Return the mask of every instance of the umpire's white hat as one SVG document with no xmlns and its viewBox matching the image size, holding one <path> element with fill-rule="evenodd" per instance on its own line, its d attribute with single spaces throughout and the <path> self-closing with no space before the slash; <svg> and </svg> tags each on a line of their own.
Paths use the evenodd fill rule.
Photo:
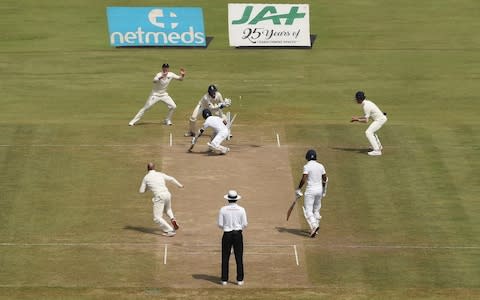
<svg viewBox="0 0 480 300">
<path fill-rule="evenodd" d="M 224 197 L 226 200 L 233 201 L 240 200 L 242 197 L 237 193 L 238 192 L 234 190 L 230 190 L 229 189 L 228 194 L 224 195 Z"/>
</svg>

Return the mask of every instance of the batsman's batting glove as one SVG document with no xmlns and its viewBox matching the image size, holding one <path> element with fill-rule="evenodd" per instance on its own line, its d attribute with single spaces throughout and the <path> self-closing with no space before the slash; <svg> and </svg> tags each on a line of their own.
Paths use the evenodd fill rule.
<svg viewBox="0 0 480 300">
<path fill-rule="evenodd" d="M 228 98 L 225 98 L 224 101 L 224 106 L 226 107 L 230 107 L 232 102 L 232 100 Z"/>
<path fill-rule="evenodd" d="M 220 104 L 219 108 L 222 109 L 225 107 L 224 103 Z"/>
<path fill-rule="evenodd" d="M 303 194 L 300 189 L 298 189 L 295 191 L 295 195 L 297 199 L 303 196 Z"/>
</svg>

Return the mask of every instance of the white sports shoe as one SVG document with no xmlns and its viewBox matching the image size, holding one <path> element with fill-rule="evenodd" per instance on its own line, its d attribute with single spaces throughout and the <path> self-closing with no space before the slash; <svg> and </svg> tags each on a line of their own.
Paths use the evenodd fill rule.
<svg viewBox="0 0 480 300">
<path fill-rule="evenodd" d="M 373 156 L 381 156 L 382 154 L 383 153 L 379 150 L 375 150 L 368 152 L 368 155 Z"/>
<path fill-rule="evenodd" d="M 130 121 L 128 125 L 130 126 L 134 126 L 135 124 L 131 122 Z"/>
<path fill-rule="evenodd" d="M 220 283 L 224 286 L 228 285 L 227 284 L 227 281 L 223 281 Z"/>
<path fill-rule="evenodd" d="M 170 232 L 165 232 L 161 234 L 168 237 L 172 237 L 176 235 L 176 232 L 174 231 L 168 231 Z"/>
<path fill-rule="evenodd" d="M 172 120 L 166 119 L 164 122 L 165 125 L 170 126 L 174 124 L 170 121 Z"/>
<path fill-rule="evenodd" d="M 236 283 L 240 286 L 244 285 L 244 281 L 242 280 L 243 281 L 239 281 Z"/>
</svg>

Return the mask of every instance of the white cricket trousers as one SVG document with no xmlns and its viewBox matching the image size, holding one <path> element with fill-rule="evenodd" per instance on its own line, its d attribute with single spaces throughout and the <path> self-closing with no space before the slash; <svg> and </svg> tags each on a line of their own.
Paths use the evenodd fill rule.
<svg viewBox="0 0 480 300">
<path fill-rule="evenodd" d="M 219 151 L 223 153 L 227 153 L 228 152 L 228 148 L 224 146 L 221 145 L 221 143 L 229 136 L 229 132 L 228 130 L 225 130 L 218 132 L 214 137 L 210 143 L 211 147 L 214 151 L 215 150 Z"/>
<path fill-rule="evenodd" d="M 165 120 L 169 120 L 171 121 L 173 114 L 176 108 L 176 105 L 172 98 L 166 93 L 164 94 L 151 94 L 147 100 L 143 108 L 139 110 L 139 111 L 136 115 L 130 122 L 130 124 L 134 124 L 140 120 L 143 116 L 147 110 L 148 110 L 155 104 L 160 101 L 164 102 L 167 105 L 168 111 L 167 115 Z"/>
<path fill-rule="evenodd" d="M 323 188 L 312 190 L 307 190 L 304 195 L 304 215 L 306 220 L 309 225 L 311 230 L 315 229 L 315 228 L 319 227 L 319 223 L 321 218 L 320 212 L 322 196 L 323 196 Z"/>
<path fill-rule="evenodd" d="M 383 118 L 385 119 L 376 120 L 372 122 L 365 132 L 365 134 L 370 143 L 374 151 L 380 151 L 381 149 L 381 144 L 378 138 L 378 135 L 375 135 L 375 132 L 379 130 L 386 122 L 388 118 Z"/>
<path fill-rule="evenodd" d="M 153 221 L 158 224 L 163 232 L 169 232 L 174 230 L 171 226 L 163 217 L 163 212 L 171 219 L 175 218 L 171 206 L 171 195 L 168 191 L 164 193 L 161 193 L 152 198 L 153 206 Z"/>
</svg>

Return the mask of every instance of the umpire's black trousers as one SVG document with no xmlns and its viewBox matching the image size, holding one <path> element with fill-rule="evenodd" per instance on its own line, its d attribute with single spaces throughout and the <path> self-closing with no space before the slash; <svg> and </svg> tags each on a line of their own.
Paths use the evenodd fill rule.
<svg viewBox="0 0 480 300">
<path fill-rule="evenodd" d="M 224 232 L 222 239 L 222 248 L 221 281 L 228 281 L 229 273 L 229 262 L 232 246 L 233 246 L 237 269 L 237 281 L 244 281 L 243 256 L 243 239 L 242 230 L 236 230 L 228 232 Z"/>
</svg>

